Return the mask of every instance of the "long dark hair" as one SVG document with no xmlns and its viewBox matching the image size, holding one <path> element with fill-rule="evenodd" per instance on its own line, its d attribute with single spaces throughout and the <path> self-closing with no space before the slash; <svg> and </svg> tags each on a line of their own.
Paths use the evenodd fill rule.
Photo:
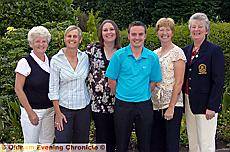
<svg viewBox="0 0 230 152">
<path fill-rule="evenodd" d="M 104 40 L 102 36 L 102 29 L 104 25 L 104 24 L 109 23 L 111 23 L 113 26 L 115 30 L 116 34 L 115 45 L 114 47 L 117 49 L 121 48 L 120 40 L 120 36 L 118 27 L 116 23 L 114 21 L 110 20 L 104 20 L 99 27 L 98 34 L 99 42 L 102 47 L 104 47 Z"/>
</svg>

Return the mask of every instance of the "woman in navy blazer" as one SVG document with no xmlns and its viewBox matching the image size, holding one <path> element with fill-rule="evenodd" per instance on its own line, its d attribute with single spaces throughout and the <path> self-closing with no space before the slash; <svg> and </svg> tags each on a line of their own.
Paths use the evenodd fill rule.
<svg viewBox="0 0 230 152">
<path fill-rule="evenodd" d="M 208 17 L 203 13 L 196 13 L 190 17 L 189 24 L 189 28 L 191 37 L 193 41 L 193 44 L 188 46 L 183 49 L 187 59 L 185 77 L 183 90 L 185 94 L 185 110 L 187 130 L 189 142 L 189 152 L 215 152 L 215 137 L 217 125 L 217 119 L 218 113 L 221 109 L 221 104 L 224 81 L 224 58 L 223 53 L 220 47 L 206 40 L 209 33 L 210 27 L 210 23 Z"/>
</svg>

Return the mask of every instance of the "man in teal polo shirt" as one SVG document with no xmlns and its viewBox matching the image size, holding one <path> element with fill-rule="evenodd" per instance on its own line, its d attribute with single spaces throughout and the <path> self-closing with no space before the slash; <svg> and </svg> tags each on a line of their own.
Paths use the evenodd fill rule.
<svg viewBox="0 0 230 152">
<path fill-rule="evenodd" d="M 153 121 L 153 114 L 151 98 L 151 90 L 155 88 L 155 83 L 160 82 L 162 78 L 161 73 L 160 67 L 159 60 L 156 54 L 150 50 L 144 47 L 144 42 L 146 38 L 146 25 L 139 21 L 134 21 L 129 25 L 128 32 L 129 45 L 115 52 L 110 62 L 106 72 L 106 76 L 109 80 L 109 84 L 112 92 L 115 92 L 116 99 L 115 104 L 115 112 L 114 116 L 116 137 L 117 148 L 118 152 L 125 152 L 128 150 L 128 146 L 133 126 L 134 123 L 137 137 L 138 144 L 138 148 L 140 152 L 150 152 L 150 143 L 151 129 Z"/>
</svg>

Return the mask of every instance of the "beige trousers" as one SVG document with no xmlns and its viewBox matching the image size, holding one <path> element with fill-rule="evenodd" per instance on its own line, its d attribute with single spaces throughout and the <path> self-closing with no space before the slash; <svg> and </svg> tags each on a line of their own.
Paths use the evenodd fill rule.
<svg viewBox="0 0 230 152">
<path fill-rule="evenodd" d="M 24 143 L 33 143 L 38 144 L 53 143 L 54 137 L 54 110 L 53 108 L 43 109 L 33 109 L 39 118 L 39 124 L 35 126 L 30 121 L 28 115 L 26 111 L 23 107 L 20 107 L 21 111 L 21 123 L 24 139 Z"/>
<path fill-rule="evenodd" d="M 215 117 L 210 120 L 207 120 L 204 114 L 193 114 L 190 108 L 188 95 L 186 95 L 185 98 L 185 108 L 186 124 L 188 137 L 189 143 L 189 152 L 215 152 L 215 137 L 217 125 L 217 120 L 218 114 L 216 113 Z"/>
</svg>

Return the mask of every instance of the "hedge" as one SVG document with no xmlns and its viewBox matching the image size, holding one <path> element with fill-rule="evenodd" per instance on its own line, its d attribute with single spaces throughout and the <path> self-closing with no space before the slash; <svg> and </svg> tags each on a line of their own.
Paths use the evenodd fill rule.
<svg viewBox="0 0 230 152">
<path fill-rule="evenodd" d="M 159 18 L 164 17 L 171 17 L 177 22 L 187 22 L 190 16 L 196 12 L 202 12 L 206 13 L 210 20 L 217 21 L 223 21 L 230 22 L 230 2 L 226 0 L 181 0 L 176 0 L 172 1 L 166 0 L 121 0 L 60 0 L 57 1 L 53 0 L 1 0 L 0 3 L 0 35 L 5 32 L 6 27 L 10 26 L 28 28 L 47 22 L 55 21 L 62 22 L 68 20 L 74 21 L 76 16 L 75 12 L 79 7 L 85 13 L 86 13 L 92 10 L 100 12 L 99 16 L 103 19 L 113 19 L 118 25 L 121 29 L 125 29 L 131 21 L 135 20 L 139 20 L 143 21 L 146 25 L 154 25 Z"/>
<path fill-rule="evenodd" d="M 19 59 L 20 59 L 30 52 L 30 49 L 28 45 L 27 38 L 28 29 L 20 28 L 16 30 L 12 26 L 6 34 L 0 38 L 0 76 L 1 74 L 0 81 L 0 133 L 1 135 L 0 140 L 7 142 L 22 142 L 20 127 L 18 117 L 19 112 L 17 99 L 14 92 L 14 83 L 15 75 L 14 70 Z M 228 89 L 230 80 L 230 71 L 229 67 L 230 61 L 230 23 L 215 23 L 211 22 L 211 32 L 208 39 L 214 43 L 221 46 L 224 52 L 226 61 L 225 82 L 226 93 L 228 100 L 229 98 L 230 89 Z M 50 56 L 54 55 L 64 45 L 63 41 L 63 37 L 64 29 L 71 23 L 67 22 L 56 24 L 53 26 L 54 23 L 47 23 L 43 26 L 49 27 L 52 37 L 47 53 Z M 225 113 L 229 113 L 229 109 L 225 108 L 228 109 L 221 114 L 220 113 L 220 118 L 218 121 L 219 124 L 218 129 L 218 138 L 223 140 L 230 141 L 230 123 L 229 116 Z M 175 33 L 174 35 L 173 42 L 180 47 L 184 47 L 187 45 L 192 43 L 190 38 L 188 29 L 187 25 L 176 25 Z M 156 35 L 154 28 L 150 26 L 147 31 L 146 47 L 154 50 L 160 46 L 159 41 Z M 83 52 L 86 46 L 86 45 L 95 41 L 96 30 L 89 32 L 83 32 L 83 42 L 80 47 Z M 129 43 L 127 39 L 127 30 L 124 30 L 120 32 L 121 34 L 121 40 L 122 46 L 126 45 Z M 184 130 L 182 130 L 182 137 L 184 140 Z"/>
<path fill-rule="evenodd" d="M 25 28 L 26 27 L 30 28 L 34 26 L 42 24 L 42 23 L 55 21 L 62 22 L 68 20 L 72 21 L 74 23 L 76 20 L 75 11 L 68 2 L 68 0 L 60 0 L 56 1 L 52 0 L 1 0 L 0 3 L 0 22 L 1 20 L 0 29 L 0 34 L 1 36 L 4 32 L 5 33 L 7 27 L 10 26 Z"/>
</svg>

